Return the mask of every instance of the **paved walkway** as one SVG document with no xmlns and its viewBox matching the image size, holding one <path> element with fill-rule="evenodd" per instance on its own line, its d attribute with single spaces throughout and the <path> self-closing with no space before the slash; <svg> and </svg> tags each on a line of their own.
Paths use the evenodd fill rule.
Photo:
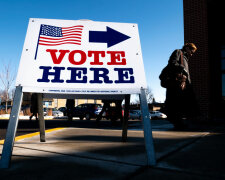
<svg viewBox="0 0 225 180">
<path fill-rule="evenodd" d="M 0 169 L 0 179 L 54 179 L 117 179 L 129 179 L 133 180 L 144 179 L 205 179 L 225 179 L 225 173 L 224 169 L 225 159 L 225 140 L 224 127 L 220 127 L 215 130 L 212 129 L 199 132 L 195 131 L 187 131 L 183 132 L 167 130 L 154 130 L 153 133 L 157 164 L 155 167 L 146 167 L 146 156 L 143 133 L 142 131 L 132 130 L 128 130 L 128 142 L 124 143 L 121 140 L 122 130 L 79 128 L 65 128 L 59 129 L 46 133 L 46 143 L 41 143 L 37 134 L 33 136 L 22 138 L 15 142 L 11 165 L 10 169 Z M 2 144 L 0 150 L 1 152 Z"/>
</svg>

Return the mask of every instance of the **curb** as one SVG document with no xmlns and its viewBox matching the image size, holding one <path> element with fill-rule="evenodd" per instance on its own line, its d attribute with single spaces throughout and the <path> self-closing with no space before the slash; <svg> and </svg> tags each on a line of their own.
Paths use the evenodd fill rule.
<svg viewBox="0 0 225 180">
<path fill-rule="evenodd" d="M 34 132 L 36 133 L 32 133 L 19 136 L 15 137 L 15 142 L 21 140 L 32 137 L 39 135 L 40 135 L 40 132 Z M 66 128 L 55 128 L 53 129 L 45 130 L 46 133 L 50 133 L 51 132 L 61 130 Z M 5 140 L 0 140 L 0 145 L 3 145 Z"/>
</svg>

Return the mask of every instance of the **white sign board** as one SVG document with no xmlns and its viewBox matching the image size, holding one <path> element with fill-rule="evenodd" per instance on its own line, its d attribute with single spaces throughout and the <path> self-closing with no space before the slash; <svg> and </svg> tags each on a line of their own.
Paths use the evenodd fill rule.
<svg viewBox="0 0 225 180">
<path fill-rule="evenodd" d="M 63 20 L 41 19 L 30 19 L 19 67 L 16 83 L 17 87 L 20 84 L 23 88 L 23 92 L 29 92 L 73 94 L 127 94 L 140 93 L 141 87 L 146 88 L 146 82 L 140 42 L 137 24 L 123 23 L 100 22 L 76 20 Z"/>
</svg>

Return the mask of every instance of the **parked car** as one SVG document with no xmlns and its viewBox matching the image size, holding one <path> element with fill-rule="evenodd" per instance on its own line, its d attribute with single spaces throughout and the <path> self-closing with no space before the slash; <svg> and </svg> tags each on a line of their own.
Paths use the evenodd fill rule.
<svg viewBox="0 0 225 180">
<path fill-rule="evenodd" d="M 0 105 L 0 114 L 5 114 L 6 112 L 6 106 L 4 105 Z M 11 111 L 12 106 L 11 105 L 7 105 L 7 112 L 10 113 Z"/>
<path fill-rule="evenodd" d="M 67 108 L 65 107 L 61 107 L 57 109 L 62 112 L 63 112 L 63 115 L 66 116 L 67 116 Z"/>
<path fill-rule="evenodd" d="M 123 111 L 122 109 L 120 113 L 119 110 L 114 106 L 109 106 L 111 107 L 106 109 L 106 110 L 102 115 L 102 117 L 108 120 L 115 121 L 119 119 L 121 119 L 121 114 L 123 118 Z"/>
<path fill-rule="evenodd" d="M 5 106 L 4 105 L 0 105 L 0 110 L 3 109 L 5 109 Z"/>
<path fill-rule="evenodd" d="M 85 117 L 86 120 L 90 120 L 92 118 L 96 118 L 99 113 L 100 113 L 102 109 L 102 105 L 101 104 L 88 103 L 84 104 L 81 104 L 75 107 L 74 108 L 72 114 L 73 117 L 79 117 L 81 121 Z"/>
<path fill-rule="evenodd" d="M 139 110 L 130 110 L 129 113 L 129 118 L 132 119 L 141 119 L 141 111 Z"/>
<path fill-rule="evenodd" d="M 47 116 L 48 112 L 48 108 L 43 108 L 43 115 L 46 116 Z"/>
<path fill-rule="evenodd" d="M 55 108 L 53 108 L 52 111 L 52 116 L 59 117 L 60 117 L 64 116 L 63 112 L 62 112 Z"/>
<path fill-rule="evenodd" d="M 6 109 L 6 105 L 0 105 L 0 111 L 1 109 L 5 110 Z M 7 105 L 7 109 L 11 109 L 13 107 L 11 105 Z"/>
<path fill-rule="evenodd" d="M 63 112 L 60 111 L 56 108 L 52 108 L 52 116 L 59 117 L 63 116 Z M 43 111 L 44 116 L 47 116 L 48 114 L 48 108 L 44 108 Z"/>
<path fill-rule="evenodd" d="M 159 119 L 166 118 L 168 117 L 164 114 L 158 111 L 150 111 L 150 115 L 151 119 Z"/>
</svg>

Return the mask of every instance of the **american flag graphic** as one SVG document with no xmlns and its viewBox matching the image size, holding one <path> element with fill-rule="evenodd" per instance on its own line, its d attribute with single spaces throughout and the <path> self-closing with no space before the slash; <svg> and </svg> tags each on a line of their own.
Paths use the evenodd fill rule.
<svg viewBox="0 0 225 180">
<path fill-rule="evenodd" d="M 69 27 L 59 27 L 48 25 L 41 24 L 39 36 L 38 40 L 37 47 L 35 55 L 35 60 L 36 58 L 38 49 L 38 45 L 50 46 L 54 46 L 66 44 L 70 44 L 81 45 L 81 39 L 83 28 L 83 26 L 82 25 L 78 25 Z"/>
</svg>

